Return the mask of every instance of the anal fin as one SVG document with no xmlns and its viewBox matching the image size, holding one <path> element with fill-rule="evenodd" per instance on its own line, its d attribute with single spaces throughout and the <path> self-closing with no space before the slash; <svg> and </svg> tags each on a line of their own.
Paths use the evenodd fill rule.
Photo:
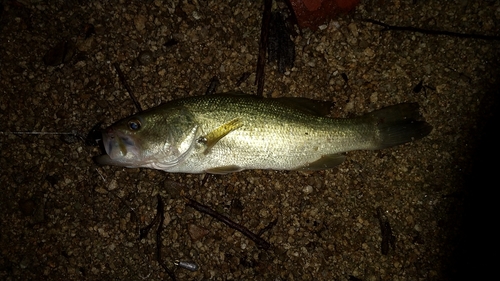
<svg viewBox="0 0 500 281">
<path fill-rule="evenodd" d="M 340 164 L 345 160 L 346 156 L 342 154 L 328 154 L 330 155 L 325 155 L 320 158 L 317 160 L 302 167 L 300 167 L 294 170 L 309 171 L 313 171 L 329 169 L 334 167 Z"/>
<path fill-rule="evenodd" d="M 217 174 L 226 174 L 240 171 L 243 169 L 239 166 L 235 165 L 230 165 L 226 166 L 216 167 L 205 170 L 206 173 Z"/>
</svg>

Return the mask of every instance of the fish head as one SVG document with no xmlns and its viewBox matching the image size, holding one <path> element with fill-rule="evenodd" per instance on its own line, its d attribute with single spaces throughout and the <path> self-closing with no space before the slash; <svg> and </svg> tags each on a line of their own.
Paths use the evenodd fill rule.
<svg viewBox="0 0 500 281">
<path fill-rule="evenodd" d="M 122 166 L 131 168 L 140 167 L 145 167 L 166 170 L 171 167 L 176 165 L 186 157 L 193 147 L 196 142 L 197 126 L 192 119 L 190 114 L 184 110 L 171 110 L 159 108 L 154 110 L 145 111 L 121 120 L 115 123 L 104 130 L 102 134 L 103 144 L 106 154 L 95 158 L 96 163 L 103 165 L 107 165 Z"/>
<path fill-rule="evenodd" d="M 119 162 L 127 163 L 131 163 L 142 158 L 140 153 L 142 146 L 138 132 L 140 129 L 142 122 L 137 118 L 133 118 L 125 122 L 120 122 L 125 124 L 116 124 L 105 129 L 102 140 L 107 155 L 112 159 Z"/>
</svg>

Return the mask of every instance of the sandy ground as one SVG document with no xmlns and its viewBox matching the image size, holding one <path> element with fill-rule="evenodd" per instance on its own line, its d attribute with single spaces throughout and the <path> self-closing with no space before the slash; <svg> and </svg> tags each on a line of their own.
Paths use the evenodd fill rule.
<svg viewBox="0 0 500 281">
<path fill-rule="evenodd" d="M 174 271 L 178 280 L 455 280 L 468 274 L 478 279 L 492 269 L 483 251 L 494 251 L 490 205 L 498 181 L 485 184 L 497 162 L 491 117 L 497 106 L 499 41 L 388 31 L 361 19 L 371 18 L 395 25 L 490 35 L 500 35 L 500 1 L 460 0 L 444 5 L 439 1 L 364 1 L 353 14 L 342 16 L 313 32 L 307 30 L 293 39 L 296 45 L 296 65 L 282 76 L 274 63 L 266 66 L 266 97 L 305 97 L 336 102 L 333 117 L 349 117 L 399 102 L 419 102 L 423 116 L 435 128 L 427 138 L 398 147 L 379 151 L 349 152 L 347 161 L 335 169 L 311 173 L 274 171 L 246 171 L 223 176 L 211 176 L 202 184 L 207 175 L 181 175 L 152 170 L 96 166 L 91 159 L 102 151 L 76 138 L 47 135 L 0 135 L 0 280 L 170 280 L 156 258 L 156 232 L 139 241 L 139 229 L 149 224 L 155 215 L 158 193 L 165 202 L 165 217 L 161 252 L 167 267 Z M 0 131 L 87 132 L 101 120 L 107 125 L 136 111 L 112 64 L 118 63 L 144 109 L 180 97 L 203 94 L 214 74 L 220 79 L 219 92 L 241 90 L 253 94 L 262 8 L 262 1 L 92 1 L 1 1 L 0 28 Z M 185 205 L 187 195 L 257 232 L 277 218 L 277 224 L 261 236 L 272 244 L 269 250 L 258 249 L 253 241 L 220 222 Z M 390 226 L 395 240 L 386 254 L 381 253 L 382 235 L 377 209 Z M 194 273 L 175 266 L 174 260 L 196 262 L 200 269 Z M 44 56 L 62 41 L 68 51 L 58 52 L 44 60 Z M 246 71 L 253 74 L 237 87 L 238 80 Z M 95 26 L 95 35 L 85 31 L 85 23 Z M 494 161 L 492 165 L 481 165 L 485 160 Z M 422 81 L 420 92 L 413 90 Z"/>
</svg>

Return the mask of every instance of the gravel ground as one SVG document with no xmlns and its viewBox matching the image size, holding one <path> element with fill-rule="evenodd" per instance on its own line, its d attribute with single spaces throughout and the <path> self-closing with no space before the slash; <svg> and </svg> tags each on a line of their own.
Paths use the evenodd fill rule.
<svg viewBox="0 0 500 281">
<path fill-rule="evenodd" d="M 153 221 L 159 193 L 165 202 L 165 217 L 161 252 L 167 266 L 174 271 L 178 280 L 455 280 L 469 273 L 478 278 L 491 271 L 482 250 L 494 251 L 488 211 L 491 185 L 481 183 L 492 177 L 482 159 L 497 161 L 497 151 L 486 150 L 493 145 L 493 121 L 488 119 L 497 106 L 499 41 L 388 31 L 360 19 L 371 18 L 391 24 L 490 35 L 500 35 L 500 1 L 460 0 L 441 5 L 441 1 L 364 1 L 351 15 L 344 15 L 313 32 L 306 30 L 295 38 L 296 50 L 295 66 L 281 76 L 275 64 L 266 66 L 265 95 L 303 97 L 336 102 L 333 117 L 349 117 L 400 102 L 420 102 L 422 113 L 434 129 L 426 139 L 382 151 L 348 152 L 348 160 L 337 168 L 318 172 L 247 171 L 221 176 L 171 174 L 154 170 L 96 166 L 91 159 L 102 151 L 76 138 L 47 135 L 0 135 L 0 179 L 2 193 L 0 203 L 0 280 L 170 280 L 156 258 L 156 233 L 139 240 L 139 229 Z M 180 97 L 203 94 L 214 74 L 220 78 L 219 93 L 236 89 L 255 94 L 255 74 L 237 86 L 239 78 L 246 72 L 255 73 L 263 1 L 91 1 L 2 1 L 0 20 L 0 131 L 87 132 L 101 120 L 107 125 L 136 111 L 112 64 L 118 63 L 144 109 Z M 256 232 L 277 218 L 277 224 L 261 236 L 273 245 L 268 251 L 257 248 L 254 242 L 220 222 L 185 205 L 185 195 L 207 205 Z M 382 254 L 381 220 L 390 226 L 395 239 Z M 193 261 L 201 268 L 194 273 L 175 266 L 173 260 Z M 420 92 L 413 90 L 422 81 Z"/>
</svg>

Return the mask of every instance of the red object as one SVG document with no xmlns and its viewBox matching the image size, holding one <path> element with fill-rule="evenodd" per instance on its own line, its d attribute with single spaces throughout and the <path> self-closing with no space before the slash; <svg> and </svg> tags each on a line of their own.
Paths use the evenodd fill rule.
<svg viewBox="0 0 500 281">
<path fill-rule="evenodd" d="M 302 28 L 308 27 L 312 30 L 316 30 L 320 25 L 333 18 L 340 13 L 345 13 L 351 11 L 361 0 L 288 0 L 293 10 L 297 20 L 298 25 Z"/>
</svg>

